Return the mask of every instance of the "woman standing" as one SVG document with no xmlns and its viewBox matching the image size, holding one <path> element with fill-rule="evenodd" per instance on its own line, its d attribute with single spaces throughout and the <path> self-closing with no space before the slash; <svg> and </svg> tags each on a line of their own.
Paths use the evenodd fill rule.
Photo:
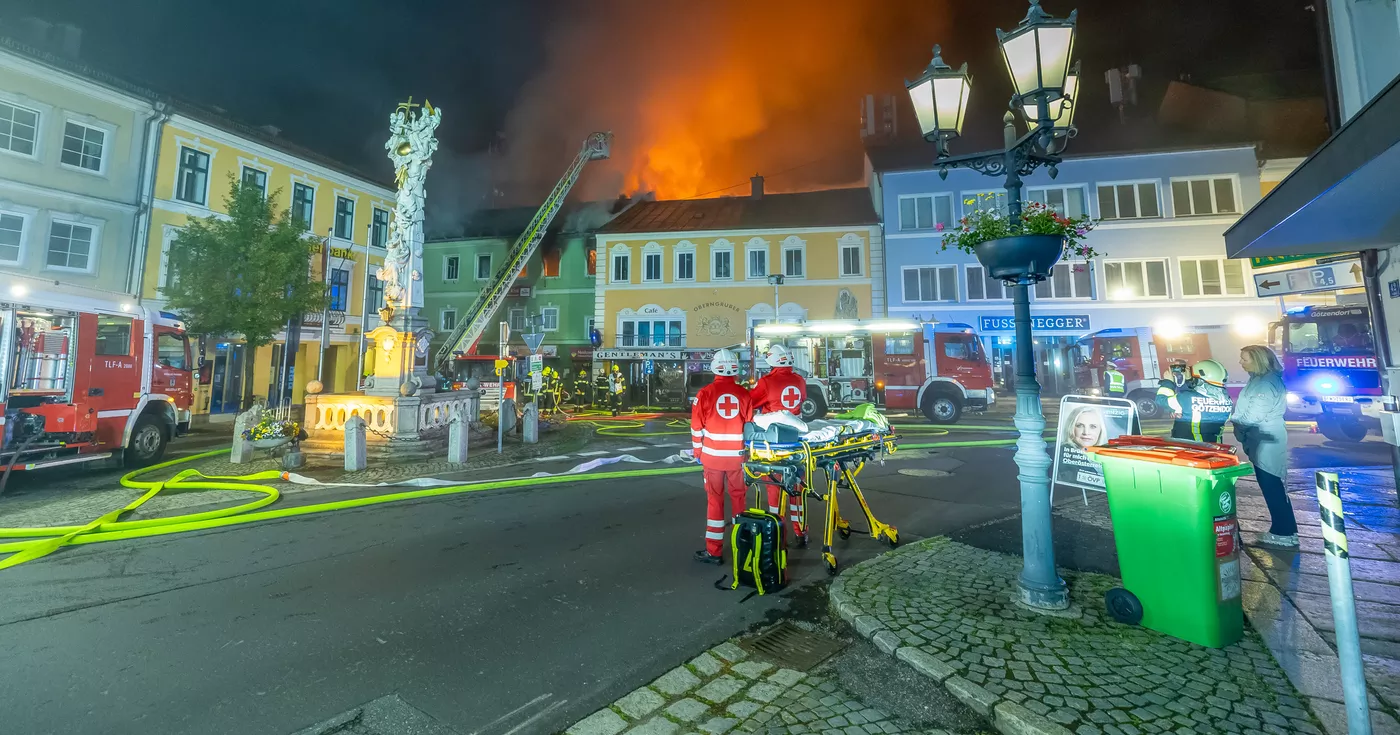
<svg viewBox="0 0 1400 735">
<path fill-rule="evenodd" d="M 1240 365 L 1251 376 L 1240 395 L 1231 418 L 1234 425 L 1236 439 L 1240 441 L 1255 469 L 1255 474 L 1271 516 L 1271 529 L 1259 537 L 1258 543 L 1283 548 L 1295 548 L 1299 545 L 1296 522 L 1284 482 L 1287 470 L 1287 429 L 1284 417 L 1286 406 L 1286 391 L 1282 377 L 1282 367 L 1273 352 L 1265 346 L 1251 345 L 1241 350 Z"/>
</svg>

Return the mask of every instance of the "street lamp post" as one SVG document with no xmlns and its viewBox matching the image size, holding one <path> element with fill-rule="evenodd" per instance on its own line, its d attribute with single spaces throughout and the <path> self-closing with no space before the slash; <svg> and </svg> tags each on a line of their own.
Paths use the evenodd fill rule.
<svg viewBox="0 0 1400 735">
<path fill-rule="evenodd" d="M 989 176 L 1003 176 L 1010 222 L 1020 222 L 1022 178 L 1044 165 L 1054 179 L 1062 150 L 1076 131 L 1072 124 L 1079 65 L 1070 66 L 1076 32 L 1076 10 L 1066 19 L 1052 18 L 1040 6 L 1040 0 L 1030 0 L 1030 9 L 1020 24 L 1009 33 L 996 30 L 1004 61 L 1016 90 L 1009 107 L 1024 116 L 1028 131 L 1017 138 L 1014 113 L 1004 115 L 1004 150 L 957 156 L 949 155 L 948 142 L 961 134 L 972 83 L 965 63 L 956 71 L 943 61 L 940 47 L 935 45 L 933 60 L 918 79 L 906 84 L 925 139 L 937 145 L 939 175 L 945 179 L 950 168 L 967 168 Z M 1058 255 L 1052 258 L 1027 259 L 1001 271 L 990 267 L 988 273 L 1014 287 L 1017 409 L 1014 420 L 1019 432 L 1015 459 L 1020 471 L 1023 544 L 1023 568 L 1019 581 L 1021 602 L 1031 608 L 1052 611 L 1069 607 L 1067 588 L 1055 571 L 1050 496 L 1050 458 L 1043 435 L 1046 423 L 1041 407 L 1040 387 L 1036 379 L 1029 301 L 1029 287 L 1046 278 Z"/>
<path fill-rule="evenodd" d="M 768 275 L 768 281 L 774 288 L 774 307 L 775 311 L 774 316 L 773 323 L 776 324 L 780 322 L 778 311 L 779 311 L 779 287 L 784 283 L 785 277 L 781 274 Z"/>
</svg>

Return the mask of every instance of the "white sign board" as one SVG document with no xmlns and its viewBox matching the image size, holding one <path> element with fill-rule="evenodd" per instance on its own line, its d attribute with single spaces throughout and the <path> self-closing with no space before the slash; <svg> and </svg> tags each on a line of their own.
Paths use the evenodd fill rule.
<svg viewBox="0 0 1400 735">
<path fill-rule="evenodd" d="M 542 371 L 543 365 L 542 361 L 544 356 L 538 355 L 531 355 L 529 359 L 529 370 L 533 373 L 538 373 Z"/>
<path fill-rule="evenodd" d="M 601 349 L 594 352 L 594 359 L 599 361 L 618 360 L 644 360 L 648 359 L 670 361 L 683 360 L 684 353 L 680 350 L 634 349 Z"/>
<path fill-rule="evenodd" d="M 1350 260 L 1329 264 L 1296 269 L 1255 274 L 1254 278 L 1258 297 L 1275 297 L 1283 295 L 1321 291 L 1360 288 L 1364 286 L 1363 273 L 1359 261 Z"/>
<path fill-rule="evenodd" d="M 1132 401 L 1124 399 L 1068 395 L 1061 400 L 1054 457 L 1054 483 L 1085 489 L 1105 491 L 1106 487 L 1101 466 L 1090 458 L 1085 448 L 1092 446 L 1105 446 L 1110 439 L 1134 433 L 1136 421 L 1136 404 Z"/>
</svg>

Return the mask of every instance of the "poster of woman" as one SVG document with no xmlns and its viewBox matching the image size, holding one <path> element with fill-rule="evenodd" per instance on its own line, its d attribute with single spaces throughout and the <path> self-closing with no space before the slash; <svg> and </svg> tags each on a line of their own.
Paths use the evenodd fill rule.
<svg viewBox="0 0 1400 735">
<path fill-rule="evenodd" d="M 1090 458 L 1087 448 L 1106 445 L 1110 440 L 1130 433 L 1135 423 L 1135 404 L 1130 400 L 1071 395 L 1063 398 L 1061 402 L 1055 452 L 1054 482 L 1083 489 L 1105 490 L 1105 484 L 1101 467 Z"/>
</svg>

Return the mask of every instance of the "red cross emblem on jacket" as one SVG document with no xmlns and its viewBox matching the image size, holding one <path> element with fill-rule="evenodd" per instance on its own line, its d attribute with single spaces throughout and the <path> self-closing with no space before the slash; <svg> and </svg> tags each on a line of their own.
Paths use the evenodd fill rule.
<svg viewBox="0 0 1400 735">
<path fill-rule="evenodd" d="M 806 380 L 788 367 L 777 367 L 760 379 L 751 392 L 755 410 L 768 413 L 785 411 L 794 415 L 801 415 L 801 407 L 806 395 Z"/>
<path fill-rule="evenodd" d="M 743 465 L 743 426 L 752 418 L 753 404 L 747 392 L 730 376 L 717 376 L 714 383 L 699 390 L 692 411 L 691 430 L 693 451 L 697 459 L 708 469 L 737 470 Z"/>
</svg>

